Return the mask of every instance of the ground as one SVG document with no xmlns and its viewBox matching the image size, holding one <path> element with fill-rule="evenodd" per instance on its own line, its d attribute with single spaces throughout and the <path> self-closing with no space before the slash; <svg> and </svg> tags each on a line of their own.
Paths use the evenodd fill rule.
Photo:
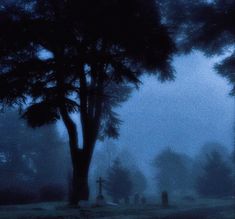
<svg viewBox="0 0 235 219">
<path fill-rule="evenodd" d="M 61 202 L 41 203 L 24 205 L 0 206 L 0 219 L 91 219 L 95 218 L 110 219 L 235 219 L 235 199 L 225 199 L 221 200 L 215 199 L 200 200 L 195 201 L 191 200 L 186 201 L 178 201 L 174 203 L 167 209 L 163 209 L 160 205 L 148 204 L 144 206 L 125 205 L 105 207 L 101 207 L 75 208 L 72 209 L 66 206 L 66 203 Z"/>
</svg>

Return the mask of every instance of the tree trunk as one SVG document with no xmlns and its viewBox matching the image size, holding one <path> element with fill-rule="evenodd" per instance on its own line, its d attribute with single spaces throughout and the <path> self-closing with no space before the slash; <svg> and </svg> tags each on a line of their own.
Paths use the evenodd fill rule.
<svg viewBox="0 0 235 219">
<path fill-rule="evenodd" d="M 72 175 L 70 193 L 69 197 L 69 201 L 71 205 L 77 205 L 79 201 L 83 199 L 87 200 L 89 195 L 88 188 L 87 178 L 88 175 L 85 167 L 83 163 L 84 156 L 83 158 L 82 154 L 82 150 L 78 148 L 78 141 L 77 130 L 76 125 L 71 118 L 65 106 L 61 105 L 60 109 L 60 113 L 67 130 L 69 138 L 69 142 L 71 158 L 72 162 Z M 84 189 L 84 193 L 80 191 Z"/>
<path fill-rule="evenodd" d="M 86 138 L 84 142 L 83 149 L 78 148 L 78 139 L 76 126 L 69 115 L 69 114 L 64 106 L 61 106 L 60 111 L 62 118 L 68 132 L 69 138 L 69 142 L 70 150 L 72 161 L 72 172 L 73 170 L 72 178 L 70 198 L 70 204 L 73 205 L 77 205 L 79 201 L 83 200 L 87 201 L 89 198 L 88 176 L 91 159 L 95 142 L 94 138 L 91 135 L 90 138 Z"/>
<path fill-rule="evenodd" d="M 78 153 L 72 155 L 74 160 L 75 158 L 77 162 L 73 163 L 73 169 L 72 188 L 72 193 L 70 199 L 70 204 L 75 205 L 77 205 L 79 201 L 83 200 L 84 201 L 88 201 L 89 199 L 89 192 L 88 179 L 89 167 L 89 163 L 87 162 L 85 154 L 83 150 L 79 150 Z"/>
</svg>

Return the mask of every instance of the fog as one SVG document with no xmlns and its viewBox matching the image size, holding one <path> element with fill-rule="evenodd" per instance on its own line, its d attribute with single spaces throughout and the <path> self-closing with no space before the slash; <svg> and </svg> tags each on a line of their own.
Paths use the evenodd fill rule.
<svg viewBox="0 0 235 219">
<path fill-rule="evenodd" d="M 154 77 L 142 77 L 142 87 L 133 93 L 131 98 L 117 110 L 123 122 L 120 131 L 120 137 L 116 140 L 107 140 L 103 142 L 98 142 L 94 155 L 90 171 L 89 183 L 91 188 L 91 198 L 95 199 L 98 192 L 96 180 L 100 177 L 106 179 L 107 175 L 115 160 L 119 159 L 123 166 L 133 173 L 140 172 L 146 180 L 146 185 L 142 188 L 141 193 L 146 195 L 159 194 L 161 190 L 156 179 L 157 170 L 154 164 L 156 157 L 168 149 L 191 161 L 186 165 L 193 166 L 198 159 L 206 160 L 205 156 L 215 149 L 221 152 L 224 159 L 229 161 L 233 147 L 234 100 L 229 94 L 231 87 L 226 81 L 214 72 L 213 66 L 221 57 L 207 58 L 197 51 L 190 55 L 175 57 L 174 62 L 176 77 L 174 81 L 161 83 Z M 47 128 L 34 129 L 28 128 L 23 119 L 17 120 L 17 111 L 0 115 L 6 120 L 10 116 L 9 121 L 14 120 L 14 124 L 8 123 L 4 135 L 9 141 L 2 136 L 3 144 L 25 144 L 24 136 L 28 135 L 27 144 L 33 145 L 17 149 L 22 151 L 21 156 L 25 157 L 29 153 L 39 153 L 36 160 L 32 157 L 28 157 L 31 163 L 28 171 L 21 173 L 29 177 L 37 179 L 33 184 L 33 191 L 38 191 L 46 186 L 62 186 L 64 192 L 68 193 L 71 174 L 71 165 L 67 134 L 63 126 L 60 122 L 53 128 L 59 135 L 54 143 L 50 136 L 53 131 Z M 16 138 L 12 131 L 23 125 L 26 129 L 22 130 L 23 135 Z M 11 174 L 6 187 L 14 187 L 14 179 Z M 39 150 L 45 151 L 45 147 L 49 147 L 53 153 L 47 152 L 47 158 Z M 1 151 L 1 163 L 6 161 L 6 152 Z M 40 161 L 46 163 L 46 167 L 40 167 Z M 17 187 L 26 185 L 24 179 Z M 133 178 L 138 187 L 138 178 Z M 37 144 L 32 143 L 36 138 Z M 37 175 L 41 168 L 42 173 Z M 50 143 L 45 139 L 51 139 Z M 191 189 L 195 187 L 191 185 Z"/>
<path fill-rule="evenodd" d="M 235 88 L 235 64 L 234 23 L 234 11 L 235 1 L 183 1 L 152 0 L 146 1 L 57 1 L 39 0 L 35 1 L 15 0 L 8 1 L 0 0 L 0 218 L 11 218 L 11 210 L 16 218 L 25 218 L 26 214 L 31 218 L 95 218 L 125 215 L 148 218 L 213 218 L 226 219 L 234 217 L 235 179 L 235 108 L 234 104 Z"/>
<path fill-rule="evenodd" d="M 221 57 L 208 58 L 199 52 L 195 52 L 191 54 L 175 57 L 174 62 L 176 77 L 174 81 L 162 83 L 153 77 L 146 77 L 142 79 L 143 84 L 140 89 L 134 92 L 131 98 L 118 109 L 122 122 L 119 139 L 102 142 L 98 142 L 94 159 L 93 166 L 97 165 L 96 154 L 104 153 L 111 161 L 123 151 L 128 151 L 138 166 L 144 173 L 148 180 L 148 192 L 150 193 L 156 188 L 153 179 L 151 165 L 154 158 L 159 152 L 168 147 L 178 152 L 183 153 L 191 157 L 197 156 L 202 146 L 207 143 L 215 142 L 221 144 L 231 153 L 233 146 L 234 106 L 234 98 L 229 95 L 231 87 L 227 80 L 216 74 L 213 68 L 214 64 L 219 61 Z M 63 128 L 63 124 L 58 124 L 58 130 L 61 136 L 66 139 L 66 133 Z M 92 178 L 93 184 L 95 180 Z"/>
</svg>

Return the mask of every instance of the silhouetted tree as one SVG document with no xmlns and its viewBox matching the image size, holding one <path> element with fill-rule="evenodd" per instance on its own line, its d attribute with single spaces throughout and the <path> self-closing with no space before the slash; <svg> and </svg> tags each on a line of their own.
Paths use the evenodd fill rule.
<svg viewBox="0 0 235 219">
<path fill-rule="evenodd" d="M 235 126 L 234 128 L 234 143 L 232 153 L 231 160 L 232 158 L 232 171 L 233 185 L 233 195 L 235 195 Z"/>
<path fill-rule="evenodd" d="M 198 178 L 204 174 L 205 173 L 204 168 L 205 164 L 208 160 L 208 155 L 213 154 L 214 151 L 217 151 L 220 155 L 222 159 L 228 161 L 228 164 L 231 168 L 231 162 L 230 162 L 228 149 L 223 145 L 217 142 L 208 142 L 204 144 L 203 144 L 196 155 L 195 156 L 193 162 L 192 172 L 191 176 L 193 183 L 194 190 L 196 190 L 195 184 L 196 186 L 198 179 Z"/>
<path fill-rule="evenodd" d="M 119 202 L 120 199 L 128 199 L 128 198 L 132 193 L 133 188 L 133 184 L 130 171 L 121 165 L 121 163 L 119 159 L 116 159 L 108 172 L 105 189 L 108 195 L 112 198 L 114 202 Z"/>
<path fill-rule="evenodd" d="M 202 175 L 198 177 L 196 187 L 199 194 L 208 197 L 221 197 L 225 196 L 233 194 L 232 193 L 232 188 L 233 186 L 231 174 L 231 170 L 228 164 L 223 160 L 222 156 L 219 152 L 215 151 L 214 151 L 207 155 L 207 159 L 203 167 L 203 173 Z"/>
<path fill-rule="evenodd" d="M 131 172 L 131 177 L 133 184 L 133 193 L 143 194 L 147 187 L 147 181 L 145 176 L 141 170 L 137 169 L 132 169 Z"/>
<path fill-rule="evenodd" d="M 232 157 L 232 161 L 234 164 L 235 166 L 235 125 L 234 123 L 234 128 L 233 132 L 234 138 L 233 144 Z"/>
<path fill-rule="evenodd" d="M 117 137 L 120 121 L 114 108 L 127 99 L 133 86 L 139 86 L 141 74 L 148 73 L 156 75 L 162 80 L 173 78 L 173 73 L 170 64 L 172 51 L 174 53 L 174 46 L 165 27 L 161 22 L 157 3 L 153 0 L 110 1 L 106 0 L 99 1 L 91 0 L 84 1 L 80 0 L 57 1 L 53 0 L 39 0 L 34 2 L 30 1 L 21 1 L 10 7 L 4 7 L 0 12 L 1 19 L 0 24 L 0 101 L 1 105 L 12 106 L 19 105 L 23 110 L 23 116 L 31 126 L 36 127 L 62 120 L 68 132 L 73 168 L 73 196 L 70 203 L 75 204 L 80 200 L 87 200 L 89 196 L 88 181 L 88 173 L 92 156 L 97 139 L 103 139 L 107 137 Z M 79 142 L 77 128 L 70 113 L 79 113 L 81 126 L 82 138 Z"/>
<path fill-rule="evenodd" d="M 208 142 L 204 144 L 203 144 L 201 148 L 200 148 L 197 157 L 196 155 L 196 160 L 197 160 L 201 163 L 206 161 L 208 157 L 207 155 L 212 153 L 213 151 L 217 151 L 222 157 L 224 159 L 229 159 L 229 153 L 227 147 L 217 142 Z"/>
<path fill-rule="evenodd" d="M 125 164 L 125 167 L 130 170 L 133 184 L 133 193 L 135 193 L 142 194 L 145 190 L 147 186 L 147 182 L 146 178 L 144 174 L 139 167 L 138 159 L 131 153 L 131 151 L 126 148 L 122 148 L 116 156 L 117 158 L 118 156 L 121 162 L 121 163 Z"/>
<path fill-rule="evenodd" d="M 190 159 L 181 154 L 175 152 L 169 148 L 167 148 L 159 153 L 154 160 L 154 167 L 156 170 L 156 177 L 158 188 L 161 191 L 166 191 L 173 195 L 182 194 L 183 192 L 187 192 L 190 188 L 191 184 L 191 180 L 189 172 L 190 172 L 190 168 L 189 163 L 190 163 Z"/>
</svg>

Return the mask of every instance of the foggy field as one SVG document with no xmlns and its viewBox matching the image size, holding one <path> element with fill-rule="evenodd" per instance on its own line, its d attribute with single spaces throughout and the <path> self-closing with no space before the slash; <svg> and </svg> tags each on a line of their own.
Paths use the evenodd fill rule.
<svg viewBox="0 0 235 219">
<path fill-rule="evenodd" d="M 98 218 L 109 219 L 107 218 L 118 219 L 116 218 L 125 219 L 234 219 L 235 215 L 235 204 L 234 199 L 227 199 L 223 200 L 213 199 L 202 199 L 204 200 L 199 200 L 192 203 L 183 202 L 173 203 L 168 209 L 164 209 L 157 205 L 136 206 L 132 205 L 127 206 L 121 205 L 117 207 L 102 207 L 98 208 L 90 207 L 92 208 L 73 209 L 66 207 L 66 203 L 62 202 L 40 203 L 36 204 L 3 206 L 0 207 L 0 219 L 81 219 Z"/>
</svg>

